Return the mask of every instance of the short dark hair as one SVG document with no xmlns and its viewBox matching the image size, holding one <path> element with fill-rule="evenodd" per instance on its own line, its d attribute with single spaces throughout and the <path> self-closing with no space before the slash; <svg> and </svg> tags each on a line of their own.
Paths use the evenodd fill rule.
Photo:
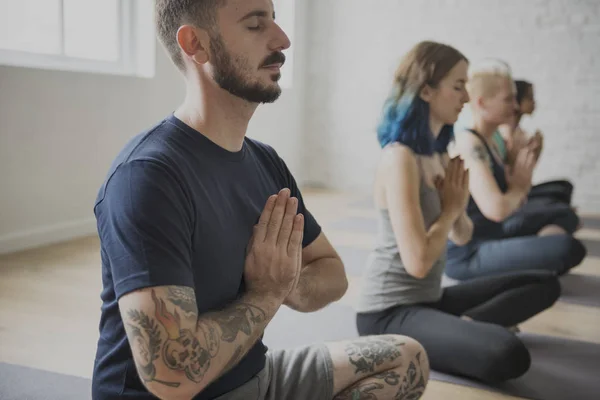
<svg viewBox="0 0 600 400">
<path fill-rule="evenodd" d="M 524 80 L 516 80 L 515 83 L 517 93 L 516 94 L 516 99 L 518 104 L 520 105 L 527 94 L 527 92 L 533 85 L 532 83 Z"/>
<path fill-rule="evenodd" d="M 180 49 L 176 38 L 179 27 L 185 24 L 191 24 L 207 30 L 214 30 L 216 26 L 217 11 L 227 0 L 156 0 L 155 7 L 155 21 L 157 33 L 161 42 L 166 49 L 175 65 L 181 70 L 184 70 L 184 64 Z"/>
</svg>

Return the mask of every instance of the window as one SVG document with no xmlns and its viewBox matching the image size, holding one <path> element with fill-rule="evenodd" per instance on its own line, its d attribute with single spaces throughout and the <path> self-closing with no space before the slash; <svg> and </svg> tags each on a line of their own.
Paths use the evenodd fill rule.
<svg viewBox="0 0 600 400">
<path fill-rule="evenodd" d="M 281 70 L 282 76 L 280 82 L 280 86 L 283 88 L 290 88 L 293 86 L 294 70 L 293 66 L 294 62 L 295 30 L 295 0 L 274 0 L 274 4 L 276 16 L 276 22 L 290 38 L 292 45 L 289 49 L 284 52 L 286 56 L 286 61 Z"/>
<path fill-rule="evenodd" d="M 0 0 L 0 64 L 25 67 L 152 77 L 154 73 L 155 49 L 155 38 L 153 22 L 153 2 L 148 0 Z"/>
</svg>

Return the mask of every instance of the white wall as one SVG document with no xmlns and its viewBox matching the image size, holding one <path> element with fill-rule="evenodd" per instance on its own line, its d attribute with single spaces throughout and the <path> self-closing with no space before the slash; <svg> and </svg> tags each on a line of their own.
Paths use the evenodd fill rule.
<svg viewBox="0 0 600 400">
<path fill-rule="evenodd" d="M 389 90 L 394 70 L 403 54 L 419 41 L 427 39 L 441 41 L 455 46 L 474 62 L 486 57 L 499 57 L 510 63 L 517 78 L 532 80 L 536 87 L 538 109 L 532 119 L 523 121 L 526 128 L 541 128 L 546 136 L 546 149 L 535 176 L 537 181 L 565 175 L 576 184 L 575 201 L 584 212 L 600 212 L 600 160 L 594 153 L 600 149 L 600 24 L 600 0 L 382 0 L 367 3 L 363 0 L 326 0 L 312 6 L 310 12 L 309 59 L 307 106 L 307 148 L 305 152 L 306 177 L 308 181 L 335 188 L 370 192 L 375 167 L 379 154 L 375 131 L 383 102 Z"/>
<path fill-rule="evenodd" d="M 113 159 L 122 147 L 131 137 L 153 125 L 177 107 L 183 96 L 183 81 L 163 50 L 159 47 L 155 79 L 149 79 L 39 70 L 23 68 L 0 67 L 0 254 L 95 233 L 93 205 L 97 192 Z M 303 130 L 304 86 L 305 34 L 306 2 L 297 1 L 295 47 L 293 88 L 285 91 L 278 102 L 260 108 L 251 124 L 248 135 L 273 145 L 301 181 L 299 142 Z"/>
</svg>

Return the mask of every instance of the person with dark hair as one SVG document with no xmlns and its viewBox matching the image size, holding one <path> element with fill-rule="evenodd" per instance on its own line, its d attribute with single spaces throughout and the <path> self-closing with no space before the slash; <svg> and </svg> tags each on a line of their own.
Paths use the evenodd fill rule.
<svg viewBox="0 0 600 400">
<path fill-rule="evenodd" d="M 268 350 L 261 337 L 274 316 L 283 305 L 301 312 L 314 312 L 341 298 L 348 287 L 343 263 L 306 206 L 293 176 L 274 148 L 246 137 L 247 125 L 259 104 L 274 102 L 280 95 L 280 70 L 291 42 L 276 22 L 272 0 L 156 0 L 157 35 L 184 77 L 187 94 L 175 112 L 153 127 L 132 139 L 116 158 L 98 194 L 94 209 L 101 243 L 102 273 L 102 312 L 92 386 L 92 399 L 185 399 L 336 400 L 375 396 L 380 399 L 420 398 L 428 382 L 428 357 L 422 346 L 413 339 L 398 335 L 384 335 L 283 350 Z"/>
<path fill-rule="evenodd" d="M 514 115 L 508 123 L 500 126 L 498 130 L 493 136 L 493 140 L 501 157 L 509 168 L 513 167 L 520 149 L 527 146 L 534 151 L 536 163 L 539 159 L 543 148 L 544 139 L 542 133 L 538 130 L 529 139 L 527 134 L 520 126 L 520 121 L 524 115 L 531 115 L 535 111 L 536 105 L 534 94 L 534 87 L 532 83 L 524 80 L 515 80 L 517 108 Z M 532 186 L 528 194 L 528 200 L 534 200 L 534 204 L 526 208 L 531 209 L 541 205 L 546 205 L 554 203 L 560 203 L 568 205 L 572 205 L 572 197 L 574 188 L 572 183 L 566 179 L 543 182 Z"/>
<path fill-rule="evenodd" d="M 531 186 L 532 173 L 536 162 L 536 150 L 529 145 L 521 148 L 513 166 L 508 170 L 493 144 L 493 135 L 501 124 L 506 124 L 514 115 L 515 105 L 515 87 L 510 73 L 505 70 L 494 70 L 473 68 L 469 77 L 468 89 L 473 116 L 473 126 L 456 136 L 456 143 L 453 150 L 465 160 L 470 172 L 470 198 L 467 209 L 474 226 L 473 238 L 466 244 L 451 239 L 448 251 L 447 275 L 457 280 L 467 280 L 480 277 L 501 275 L 510 272 L 530 270 L 546 271 L 558 275 L 564 274 L 581 263 L 586 255 L 586 250 L 582 242 L 573 236 L 579 225 L 579 218 L 569 205 L 538 207 L 523 211 Z"/>
<path fill-rule="evenodd" d="M 514 273 L 503 276 L 477 279 L 442 289 L 442 277 L 445 269 L 448 238 L 459 244 L 471 241 L 473 225 L 466 211 L 469 194 L 469 174 L 460 158 L 449 159 L 447 148 L 453 137 L 453 128 L 464 104 L 470 100 L 466 91 L 468 59 L 454 48 L 440 43 L 426 41 L 417 44 L 404 56 L 396 73 L 391 93 L 385 104 L 378 134 L 382 155 L 376 172 L 374 196 L 378 218 L 377 242 L 369 257 L 357 306 L 357 327 L 360 335 L 399 334 L 415 338 L 428 352 L 431 367 L 438 371 L 464 376 L 490 383 L 503 381 L 522 376 L 530 367 L 530 353 L 512 331 L 514 326 L 550 307 L 559 296 L 560 288 L 556 277 L 548 272 Z"/>
</svg>

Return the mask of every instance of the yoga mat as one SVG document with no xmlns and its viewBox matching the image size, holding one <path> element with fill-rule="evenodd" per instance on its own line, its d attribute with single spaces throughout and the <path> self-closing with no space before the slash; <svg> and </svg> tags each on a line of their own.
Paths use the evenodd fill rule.
<svg viewBox="0 0 600 400">
<path fill-rule="evenodd" d="M 79 377 L 55 373 L 37 369 L 4 363 L 0 363 L 0 399 L 5 400 L 82 400 L 91 399 L 91 380 Z"/>
<path fill-rule="evenodd" d="M 497 385 L 488 385 L 467 379 L 436 372 L 431 372 L 430 379 L 446 382 L 537 400 L 598 400 L 600 396 L 600 345 L 586 342 L 523 333 L 519 335 L 531 353 L 532 363 L 530 370 L 520 378 Z"/>
<path fill-rule="evenodd" d="M 562 294 L 559 300 L 568 303 L 577 304 L 594 307 L 600 307 L 600 277 L 596 276 L 573 273 L 570 273 L 561 277 L 560 281 L 562 289 Z"/>
<path fill-rule="evenodd" d="M 600 230 L 600 218 L 596 217 L 583 217 L 582 219 L 583 227 L 587 229 L 593 229 Z"/>
<path fill-rule="evenodd" d="M 596 257 L 600 257 L 600 241 L 585 239 L 582 240 L 582 242 L 586 248 L 587 250 L 587 255 L 590 256 Z"/>
</svg>

